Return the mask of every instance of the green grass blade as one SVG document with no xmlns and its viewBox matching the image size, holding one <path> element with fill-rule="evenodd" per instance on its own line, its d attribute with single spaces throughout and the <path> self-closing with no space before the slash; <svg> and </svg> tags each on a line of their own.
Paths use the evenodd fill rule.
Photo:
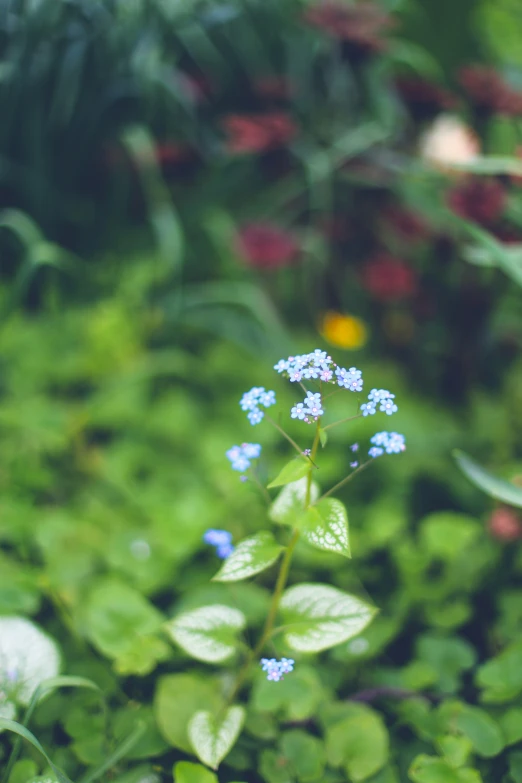
<svg viewBox="0 0 522 783">
<path fill-rule="evenodd" d="M 113 767 L 116 763 L 128 753 L 142 736 L 146 729 L 146 724 L 140 721 L 136 726 L 134 730 L 104 762 L 93 770 L 88 773 L 81 779 L 80 783 L 92 783 Z"/>
<path fill-rule="evenodd" d="M 60 783 L 72 783 L 68 777 L 57 767 L 53 763 L 35 736 L 26 728 L 18 722 L 4 718 L 0 718 L 0 729 L 11 731 L 27 741 L 41 753 L 49 765 Z M 4 780 L 7 783 L 8 779 L 9 767 L 5 770 Z"/>
<path fill-rule="evenodd" d="M 488 495 L 494 498 L 510 505 L 522 508 L 522 488 L 496 477 L 487 471 L 463 452 L 459 451 L 454 451 L 453 455 L 458 465 L 462 471 L 472 483 Z"/>
</svg>

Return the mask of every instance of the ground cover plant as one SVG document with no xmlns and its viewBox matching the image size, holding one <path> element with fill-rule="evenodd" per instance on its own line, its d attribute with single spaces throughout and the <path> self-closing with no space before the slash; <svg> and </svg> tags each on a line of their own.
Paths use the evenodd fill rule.
<svg viewBox="0 0 522 783">
<path fill-rule="evenodd" d="M 117 783 L 360 783 L 516 783 L 522 779 L 522 661 L 520 463 L 522 385 L 520 303 L 521 202 L 519 149 L 522 87 L 517 4 L 507 0 L 443 0 L 176 2 L 161 0 L 0 0 L 0 436 L 0 771 L 5 783 L 113 781 Z"/>
</svg>

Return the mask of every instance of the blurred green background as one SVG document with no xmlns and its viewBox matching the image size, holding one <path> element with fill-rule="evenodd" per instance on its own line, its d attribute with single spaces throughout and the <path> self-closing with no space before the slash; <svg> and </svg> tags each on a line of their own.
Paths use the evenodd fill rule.
<svg viewBox="0 0 522 783">
<path fill-rule="evenodd" d="M 220 780 L 277 783 L 328 781 L 518 783 L 522 776 L 522 569 L 520 512 L 483 496 L 457 469 L 450 452 L 461 447 L 505 478 L 522 484 L 522 8 L 516 0 L 323 0 L 0 0 L 0 615 L 30 617 L 59 643 L 63 672 L 91 677 L 109 697 L 111 743 L 129 733 L 138 714 L 147 720 L 147 738 L 112 764 L 108 778 L 126 783 L 172 781 L 172 763 L 189 757 L 186 741 L 165 717 L 165 677 L 204 672 L 156 634 L 157 624 L 172 612 L 217 600 L 242 607 L 254 628 L 262 623 L 272 583 L 270 575 L 236 588 L 208 583 L 218 564 L 201 539 L 207 528 L 227 528 L 236 540 L 259 528 L 265 512 L 252 487 L 240 484 L 223 454 L 232 444 L 254 437 L 237 401 L 254 384 L 274 388 L 285 407 L 296 403 L 295 392 L 271 371 L 278 358 L 322 347 L 341 365 L 363 369 L 366 387 L 391 388 L 400 406 L 393 426 L 407 438 L 406 454 L 377 464 L 342 494 L 350 515 L 353 561 L 298 549 L 294 580 L 324 581 L 366 596 L 381 612 L 362 638 L 304 663 L 277 695 L 255 680 L 247 732 L 219 770 Z M 104 762 L 107 734 L 93 695 L 56 693 L 37 708 L 31 726 L 52 757 L 75 781 Z M 334 484 L 347 472 L 349 442 L 372 435 L 375 426 L 365 420 L 333 435 L 320 467 L 323 484 Z M 361 691 L 358 751 L 337 750 L 331 711 Z M 287 459 L 286 446 L 264 424 L 254 432 L 273 461 L 260 465 L 267 481 Z M 26 747 L 8 782 L 24 783 L 46 770 L 35 751 Z M 180 680 L 172 684 L 177 698 L 197 686 Z M 6 764 L 12 738 L 2 733 L 0 751 Z M 303 424 L 287 421 L 292 436 L 302 438 Z M 315 752 L 300 767 L 303 743 Z M 313 744 L 325 735 L 326 752 Z"/>
</svg>

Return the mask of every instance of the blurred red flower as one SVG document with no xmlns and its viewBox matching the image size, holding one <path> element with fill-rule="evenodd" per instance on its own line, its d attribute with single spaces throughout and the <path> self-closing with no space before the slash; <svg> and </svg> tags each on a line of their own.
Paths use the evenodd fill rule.
<svg viewBox="0 0 522 783">
<path fill-rule="evenodd" d="M 416 293 L 418 287 L 416 273 L 404 262 L 385 253 L 378 253 L 366 262 L 361 274 L 361 280 L 363 287 L 379 301 L 393 301 L 410 297 Z"/>
<path fill-rule="evenodd" d="M 511 507 L 505 506 L 501 506 L 493 511 L 487 523 L 489 531 L 492 537 L 500 541 L 508 542 L 517 540 L 522 537 L 522 523 L 518 514 Z"/>
<path fill-rule="evenodd" d="M 447 90 L 440 86 L 419 77 L 406 77 L 402 76 L 397 78 L 395 83 L 398 92 L 414 116 L 420 119 L 428 119 L 440 112 L 452 109 L 456 106 L 457 102 L 456 98 Z"/>
<path fill-rule="evenodd" d="M 239 253 L 251 266 L 262 269 L 273 269 L 290 265 L 296 258 L 300 248 L 298 243 L 292 234 L 272 224 L 259 222 L 247 224 L 240 229 L 237 238 L 237 249 Z"/>
<path fill-rule="evenodd" d="M 459 216 L 482 225 L 489 226 L 499 218 L 503 211 L 506 200 L 506 192 L 502 184 L 494 178 L 478 177 L 470 177 L 449 191 L 447 199 L 449 207 Z"/>
<path fill-rule="evenodd" d="M 396 235 L 400 239 L 411 244 L 417 242 L 427 239 L 430 233 L 427 225 L 422 216 L 412 210 L 399 206 L 390 206 L 383 211 L 384 222 Z"/>
<path fill-rule="evenodd" d="M 289 115 L 282 112 L 272 112 L 263 114 L 235 114 L 224 117 L 222 121 L 227 137 L 227 147 L 230 152 L 238 154 L 245 153 L 265 152 L 286 145 L 297 135 L 297 126 Z"/>
<path fill-rule="evenodd" d="M 501 75 L 492 67 L 481 65 L 469 65 L 461 69 L 459 73 L 459 81 L 468 97 L 476 108 L 484 112 L 495 113 L 517 116 L 522 114 L 522 93 L 518 92 L 505 82 Z"/>
<path fill-rule="evenodd" d="M 314 26 L 341 40 L 349 43 L 362 53 L 370 54 L 381 52 L 386 49 L 387 43 L 383 36 L 393 25 L 391 17 L 379 6 L 371 2 L 362 2 L 355 5 L 350 5 L 334 0 L 322 0 L 324 1 L 308 8 L 304 15 L 305 21 Z"/>
</svg>

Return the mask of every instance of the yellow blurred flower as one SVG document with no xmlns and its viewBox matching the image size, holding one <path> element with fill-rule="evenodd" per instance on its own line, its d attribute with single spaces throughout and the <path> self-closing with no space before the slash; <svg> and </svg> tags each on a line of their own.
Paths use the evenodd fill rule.
<svg viewBox="0 0 522 783">
<path fill-rule="evenodd" d="M 331 344 L 339 348 L 356 350 L 361 348 L 366 344 L 368 337 L 368 330 L 365 323 L 360 319 L 354 316 L 344 314 L 333 311 L 327 311 L 323 317 L 319 329 L 321 336 Z"/>
</svg>

